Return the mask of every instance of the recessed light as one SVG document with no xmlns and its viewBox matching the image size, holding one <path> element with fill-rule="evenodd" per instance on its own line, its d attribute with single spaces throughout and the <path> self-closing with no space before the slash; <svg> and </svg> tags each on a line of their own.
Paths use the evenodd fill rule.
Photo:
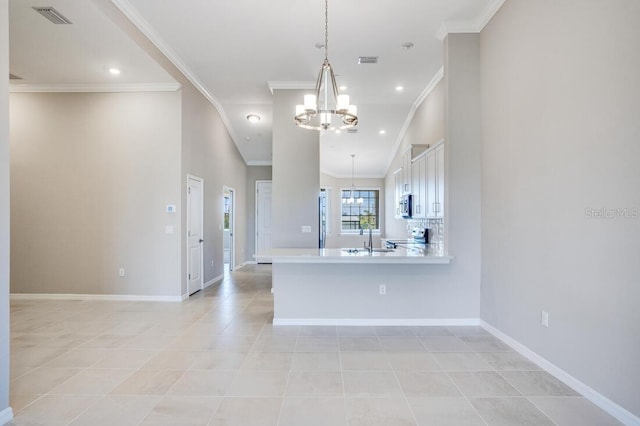
<svg viewBox="0 0 640 426">
<path fill-rule="evenodd" d="M 347 90 L 347 86 L 343 85 L 342 84 L 339 88 L 340 91 L 344 91 Z"/>
<path fill-rule="evenodd" d="M 403 91 L 404 89 L 404 87 L 399 85 L 395 87 L 395 90 L 399 92 Z"/>
<path fill-rule="evenodd" d="M 379 134 L 382 135 L 386 134 L 386 131 L 385 130 L 381 130 L 380 129 Z"/>
<path fill-rule="evenodd" d="M 251 137 L 247 136 L 245 138 L 246 141 L 251 141 Z"/>
<path fill-rule="evenodd" d="M 336 132 L 334 133 L 339 134 L 343 132 L 339 129 L 338 129 L 334 131 Z"/>
<path fill-rule="evenodd" d="M 120 69 L 112 67 L 113 68 L 109 68 L 109 73 L 113 75 L 117 75 L 121 74 L 121 73 Z"/>
<path fill-rule="evenodd" d="M 246 118 L 247 120 L 252 123 L 256 123 L 260 122 L 261 118 L 261 117 L 255 114 L 250 114 L 246 116 Z"/>
</svg>

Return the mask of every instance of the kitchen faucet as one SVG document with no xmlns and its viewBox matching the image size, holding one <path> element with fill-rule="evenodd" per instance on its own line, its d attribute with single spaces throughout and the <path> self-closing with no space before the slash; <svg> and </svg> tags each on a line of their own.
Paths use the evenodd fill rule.
<svg viewBox="0 0 640 426">
<path fill-rule="evenodd" d="M 372 229 L 369 225 L 369 235 L 368 246 L 366 240 L 364 243 L 365 247 L 371 255 L 373 251 L 372 231 Z M 363 235 L 363 229 L 361 226 L 360 231 L 360 235 Z"/>
</svg>

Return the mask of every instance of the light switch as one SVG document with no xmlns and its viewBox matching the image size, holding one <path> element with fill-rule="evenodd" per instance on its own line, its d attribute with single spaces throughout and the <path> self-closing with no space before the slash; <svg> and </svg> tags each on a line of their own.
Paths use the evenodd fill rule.
<svg viewBox="0 0 640 426">
<path fill-rule="evenodd" d="M 166 208 L 166 213 L 170 213 L 172 214 L 176 212 L 176 206 L 174 205 L 167 205 Z"/>
<path fill-rule="evenodd" d="M 174 234 L 174 226 L 170 225 L 166 225 L 168 226 L 165 226 L 165 234 L 170 235 L 170 234 Z"/>
<path fill-rule="evenodd" d="M 301 228 L 301 232 L 304 233 L 311 233 L 311 226 L 302 226 Z"/>
</svg>

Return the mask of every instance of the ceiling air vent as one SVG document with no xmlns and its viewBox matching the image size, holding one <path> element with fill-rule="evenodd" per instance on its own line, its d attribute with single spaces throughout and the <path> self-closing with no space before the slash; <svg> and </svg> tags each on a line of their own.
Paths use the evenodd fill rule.
<svg viewBox="0 0 640 426">
<path fill-rule="evenodd" d="M 12 80 L 22 80 L 22 78 L 16 75 L 10 73 L 9 75 L 9 79 Z"/>
<path fill-rule="evenodd" d="M 347 133 L 350 134 L 354 134 L 358 133 L 358 129 L 354 128 L 349 128 L 351 129 L 347 129 Z"/>
<path fill-rule="evenodd" d="M 54 8 L 52 7 L 33 7 L 34 10 L 46 18 L 50 21 L 55 24 L 71 24 L 72 22 Z"/>
<path fill-rule="evenodd" d="M 377 64 L 378 62 L 378 58 L 380 57 L 374 56 L 362 56 L 358 57 L 358 64 Z"/>
</svg>

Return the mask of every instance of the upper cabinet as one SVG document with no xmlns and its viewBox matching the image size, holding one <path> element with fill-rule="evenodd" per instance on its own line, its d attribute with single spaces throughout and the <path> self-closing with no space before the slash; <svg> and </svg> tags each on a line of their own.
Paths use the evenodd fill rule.
<svg viewBox="0 0 640 426">
<path fill-rule="evenodd" d="M 440 218 L 444 217 L 444 210 L 445 206 L 444 199 L 444 181 L 445 177 L 444 170 L 445 163 L 444 158 L 444 144 L 441 143 L 426 153 L 426 206 L 427 204 L 426 215 L 427 218 Z"/>
<path fill-rule="evenodd" d="M 412 171 L 411 173 L 412 160 L 422 153 L 426 151 L 429 147 L 429 145 L 414 144 L 416 145 L 412 145 L 403 152 L 402 159 L 402 194 L 410 193 L 414 192 L 412 188 Z"/>
<path fill-rule="evenodd" d="M 400 205 L 401 198 L 404 192 L 403 171 L 403 167 L 394 172 L 395 195 L 394 202 L 395 208 L 394 217 L 397 219 L 401 219 L 402 217 Z"/>
<path fill-rule="evenodd" d="M 425 152 L 414 159 L 411 165 L 411 172 L 412 176 L 411 183 L 412 188 L 413 218 L 426 218 L 428 208 L 427 203 L 427 166 L 426 164 L 427 156 Z"/>
</svg>

